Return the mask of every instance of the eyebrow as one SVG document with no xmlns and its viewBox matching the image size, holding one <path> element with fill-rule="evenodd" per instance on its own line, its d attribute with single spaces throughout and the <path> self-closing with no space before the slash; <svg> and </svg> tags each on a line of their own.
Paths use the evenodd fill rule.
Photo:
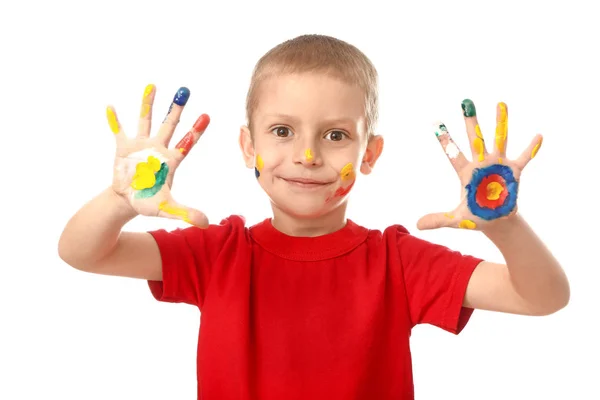
<svg viewBox="0 0 600 400">
<path fill-rule="evenodd" d="M 286 114 L 278 113 L 272 114 L 266 114 L 264 118 L 286 119 L 295 123 L 299 123 L 300 119 L 294 116 Z M 331 124 L 344 123 L 355 124 L 355 122 L 352 118 L 346 117 L 341 117 L 337 118 L 328 119 L 322 122 L 327 124 Z"/>
</svg>

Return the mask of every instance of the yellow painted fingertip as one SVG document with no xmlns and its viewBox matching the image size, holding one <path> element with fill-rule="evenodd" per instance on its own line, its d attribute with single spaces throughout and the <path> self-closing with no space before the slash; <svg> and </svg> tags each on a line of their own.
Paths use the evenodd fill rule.
<svg viewBox="0 0 600 400">
<path fill-rule="evenodd" d="M 464 229 L 474 229 L 476 228 L 476 224 L 473 221 L 469 220 L 461 220 L 459 224 L 459 228 Z"/>
<path fill-rule="evenodd" d="M 114 134 L 118 134 L 120 132 L 119 123 L 118 121 L 115 113 L 111 107 L 107 107 L 106 112 L 107 119 L 111 130 Z"/>
<path fill-rule="evenodd" d="M 536 144 L 531 153 L 531 159 L 533 159 L 537 154 L 542 144 L 542 139 L 540 139 L 540 141 Z"/>
<path fill-rule="evenodd" d="M 507 121 L 507 107 L 505 103 L 503 102 L 497 103 L 500 110 L 499 122 L 502 123 L 506 123 Z"/>
<path fill-rule="evenodd" d="M 155 86 L 152 84 L 148 84 L 145 88 L 143 96 L 144 100 L 145 99 L 151 95 L 153 91 Z"/>
</svg>

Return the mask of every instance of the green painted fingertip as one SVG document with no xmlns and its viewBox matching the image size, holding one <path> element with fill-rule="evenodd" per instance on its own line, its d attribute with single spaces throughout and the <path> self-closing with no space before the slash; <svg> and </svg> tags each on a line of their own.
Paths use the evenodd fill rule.
<svg viewBox="0 0 600 400">
<path fill-rule="evenodd" d="M 472 100 L 468 99 L 464 99 L 461 105 L 463 112 L 464 117 L 472 117 L 476 116 L 476 109 L 474 104 Z"/>
</svg>

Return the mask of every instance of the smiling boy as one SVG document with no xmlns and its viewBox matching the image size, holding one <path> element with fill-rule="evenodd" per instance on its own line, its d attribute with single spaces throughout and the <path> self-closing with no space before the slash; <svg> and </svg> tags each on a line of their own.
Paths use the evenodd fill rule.
<svg viewBox="0 0 600 400">
<path fill-rule="evenodd" d="M 506 159 L 507 110 L 500 102 L 494 148 L 488 155 L 471 101 L 462 102 L 473 158 L 471 163 L 455 145 L 442 123 L 435 131 L 463 186 L 463 200 L 452 212 L 427 215 L 419 221 L 418 228 L 454 227 L 481 230 L 503 254 L 507 265 L 491 263 L 415 237 L 402 226 L 392 224 L 383 231 L 367 229 L 346 218 L 347 201 L 357 177 L 371 172 L 383 150 L 383 138 L 375 133 L 377 114 L 377 72 L 366 56 L 355 47 L 340 40 L 322 35 L 304 35 L 278 45 L 259 60 L 252 77 L 247 100 L 247 124 L 241 128 L 239 143 L 246 163 L 271 201 L 273 217 L 248 228 L 242 216 L 231 216 L 212 226 L 201 211 L 177 204 L 170 193 L 174 172 L 206 129 L 209 119 L 204 114 L 176 146 L 168 147 L 190 92 L 183 88 L 178 92 L 166 118 L 155 137 L 149 135 L 155 88 L 151 84 L 144 94 L 138 136 L 127 139 L 112 107 L 106 113 L 118 143 L 113 185 L 79 210 L 66 226 L 58 246 L 61 257 L 74 268 L 89 272 L 146 279 L 156 300 L 192 304 L 201 311 L 198 351 L 198 399 L 410 399 L 414 397 L 409 338 L 414 325 L 428 323 L 458 335 L 476 308 L 527 315 L 548 315 L 567 305 L 570 289 L 562 268 L 517 212 L 516 199 L 521 171 L 539 148 L 542 136 L 536 136 L 527 150 L 516 161 Z M 158 230 L 146 233 L 122 232 L 123 225 L 138 214 L 181 219 L 197 226 L 172 231 Z"/>
</svg>

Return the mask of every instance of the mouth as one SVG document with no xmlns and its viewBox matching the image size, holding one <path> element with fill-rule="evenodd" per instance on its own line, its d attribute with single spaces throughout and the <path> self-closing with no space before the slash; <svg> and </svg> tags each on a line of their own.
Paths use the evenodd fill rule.
<svg viewBox="0 0 600 400">
<path fill-rule="evenodd" d="M 279 179 L 281 179 L 289 184 L 299 188 L 314 189 L 321 188 L 327 186 L 331 184 L 331 182 L 328 182 L 310 179 L 302 178 L 283 178 L 283 177 Z"/>
</svg>

